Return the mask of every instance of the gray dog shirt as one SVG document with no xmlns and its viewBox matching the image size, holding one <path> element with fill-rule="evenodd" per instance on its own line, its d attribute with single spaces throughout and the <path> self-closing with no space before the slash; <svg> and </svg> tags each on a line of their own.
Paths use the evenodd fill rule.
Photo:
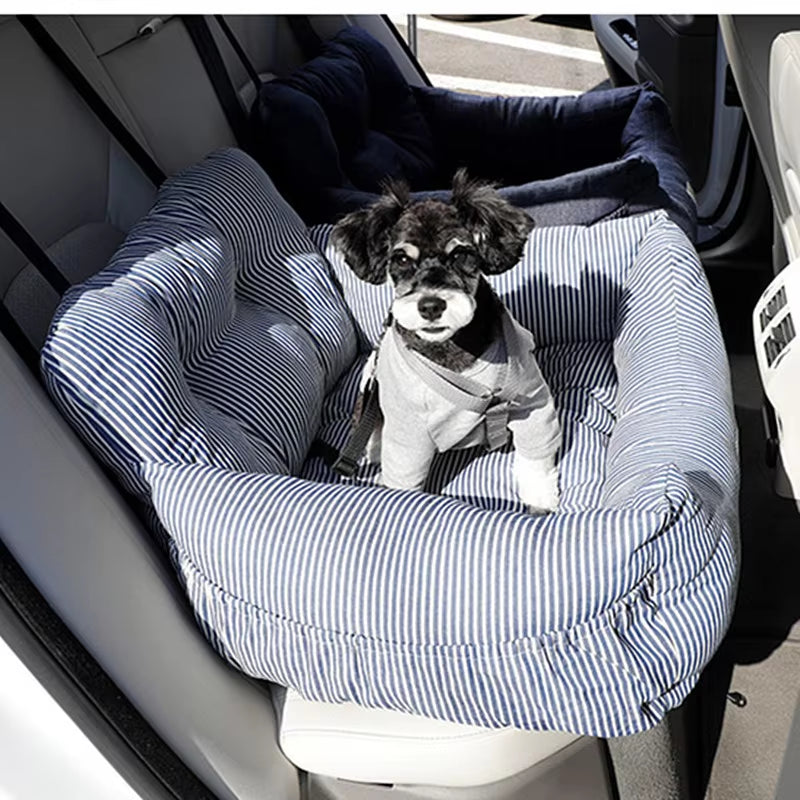
<svg viewBox="0 0 800 800">
<path fill-rule="evenodd" d="M 388 330 L 379 349 L 376 367 L 380 404 L 384 417 L 381 452 L 382 482 L 390 488 L 422 489 L 435 452 L 486 444 L 492 449 L 505 443 L 510 431 L 517 452 L 529 459 L 553 458 L 560 447 L 561 432 L 552 397 L 534 356 L 535 345 L 532 335 L 505 312 L 503 316 L 502 334 L 468 371 L 456 373 L 434 364 L 407 346 L 393 327 Z"/>
</svg>

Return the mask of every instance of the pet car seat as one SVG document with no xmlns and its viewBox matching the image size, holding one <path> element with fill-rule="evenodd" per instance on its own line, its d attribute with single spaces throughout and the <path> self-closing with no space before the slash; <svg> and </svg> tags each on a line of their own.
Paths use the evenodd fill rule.
<svg viewBox="0 0 800 800">
<path fill-rule="evenodd" d="M 64 295 L 42 350 L 42 377 L 60 410 L 143 509 L 169 553 L 204 633 L 223 658 L 250 676 L 284 686 L 305 701 L 385 709 L 490 729 L 619 736 L 648 729 L 684 700 L 724 635 L 731 615 L 736 585 L 738 460 L 728 369 L 713 303 L 696 253 L 682 230 L 661 211 L 583 226 L 534 228 L 519 265 L 490 280 L 515 317 L 534 332 L 540 366 L 551 387 L 563 426 L 560 511 L 537 518 L 524 513 L 513 489 L 510 451 L 454 451 L 437 459 L 425 494 L 376 487 L 374 469 L 365 466 L 351 479 L 335 475 L 311 443 L 317 440 L 339 448 L 347 435 L 361 367 L 381 331 L 390 290 L 358 281 L 329 243 L 330 226 L 308 230 L 254 161 L 239 150 L 224 149 L 165 182 L 151 211 L 133 229 L 105 269 Z"/>
<path fill-rule="evenodd" d="M 412 190 L 445 197 L 455 171 L 465 165 L 472 176 L 495 181 L 508 201 L 527 209 L 538 224 L 584 223 L 663 207 L 693 240 L 696 232 L 696 210 L 665 102 L 651 85 L 590 92 L 578 97 L 544 98 L 479 97 L 426 86 L 409 86 L 386 49 L 366 32 L 351 26 L 323 44 L 321 53 L 288 76 L 263 84 L 251 111 L 255 154 L 288 202 L 309 222 L 333 221 L 341 214 L 372 202 L 386 177 L 407 179 Z"/>
</svg>

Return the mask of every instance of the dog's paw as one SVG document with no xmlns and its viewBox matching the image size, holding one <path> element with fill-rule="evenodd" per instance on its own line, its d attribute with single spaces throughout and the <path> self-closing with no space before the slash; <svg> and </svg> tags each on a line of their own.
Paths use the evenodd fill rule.
<svg viewBox="0 0 800 800">
<path fill-rule="evenodd" d="M 558 484 L 558 470 L 552 458 L 546 459 L 527 459 L 515 453 L 514 469 L 518 493 L 521 500 L 531 514 L 543 514 L 555 511 L 558 507 L 560 496 Z"/>
</svg>

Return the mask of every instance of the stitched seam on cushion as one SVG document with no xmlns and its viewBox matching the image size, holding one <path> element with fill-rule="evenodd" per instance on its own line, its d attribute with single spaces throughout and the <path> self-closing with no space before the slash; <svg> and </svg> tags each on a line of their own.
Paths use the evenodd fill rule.
<svg viewBox="0 0 800 800">
<path fill-rule="evenodd" d="M 274 621 L 279 624 L 298 628 L 328 637 L 361 641 L 385 652 L 403 650 L 410 651 L 415 657 L 430 660 L 473 660 L 492 661 L 514 659 L 522 652 L 546 652 L 555 648 L 574 646 L 595 655 L 592 651 L 580 646 L 580 642 L 589 638 L 591 633 L 575 633 L 573 628 L 563 631 L 550 632 L 534 636 L 486 644 L 475 643 L 437 644 L 392 642 L 362 633 L 333 630 L 290 618 L 264 608 L 231 592 L 208 577 L 179 543 L 172 539 L 178 553 L 181 569 L 188 564 L 199 578 L 221 596 Z M 620 605 L 641 594 L 643 583 L 649 579 L 649 574 L 626 595 L 596 617 L 577 624 L 581 628 L 589 627 L 592 622 L 606 618 L 605 622 L 594 629 L 599 632 L 613 626 L 607 618 L 617 612 Z M 537 641 L 548 637 L 556 640 L 550 645 Z M 513 649 L 511 653 L 497 652 L 485 653 L 487 649 L 498 651 Z"/>
</svg>

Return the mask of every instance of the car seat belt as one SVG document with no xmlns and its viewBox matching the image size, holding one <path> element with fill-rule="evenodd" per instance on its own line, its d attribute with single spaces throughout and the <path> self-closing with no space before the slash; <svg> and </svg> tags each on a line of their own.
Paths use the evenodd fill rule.
<svg viewBox="0 0 800 800">
<path fill-rule="evenodd" d="M 69 281 L 31 235 L 1 201 L 0 203 L 0 228 L 56 292 L 61 297 L 70 285 Z M 39 378 L 39 355 L 37 350 L 14 318 L 4 302 L 0 302 L 0 330 L 6 337 L 19 355 L 34 374 Z"/>
<path fill-rule="evenodd" d="M 223 15 L 214 15 L 215 19 L 231 45 L 241 62 L 247 72 L 256 91 L 257 96 L 262 84 L 261 78 L 235 35 L 225 19 Z"/>
<path fill-rule="evenodd" d="M 60 297 L 70 286 L 70 282 L 59 270 L 52 260 L 2 202 L 0 202 L 0 227 L 28 260 L 41 274 Z"/>
<path fill-rule="evenodd" d="M 305 58 L 310 59 L 316 56 L 321 52 L 323 41 L 314 29 L 306 15 L 294 14 L 284 16 Z"/>
<path fill-rule="evenodd" d="M 111 108 L 83 75 L 45 28 L 33 15 L 18 15 L 18 20 L 38 45 L 73 86 L 106 128 L 135 161 L 149 179 L 158 187 L 165 179 L 165 174 L 146 150 L 129 131 Z"/>
<path fill-rule="evenodd" d="M 228 122 L 239 146 L 248 153 L 252 151 L 252 133 L 243 106 L 230 78 L 208 24 L 202 15 L 186 15 L 181 18 L 200 58 Z"/>
</svg>

